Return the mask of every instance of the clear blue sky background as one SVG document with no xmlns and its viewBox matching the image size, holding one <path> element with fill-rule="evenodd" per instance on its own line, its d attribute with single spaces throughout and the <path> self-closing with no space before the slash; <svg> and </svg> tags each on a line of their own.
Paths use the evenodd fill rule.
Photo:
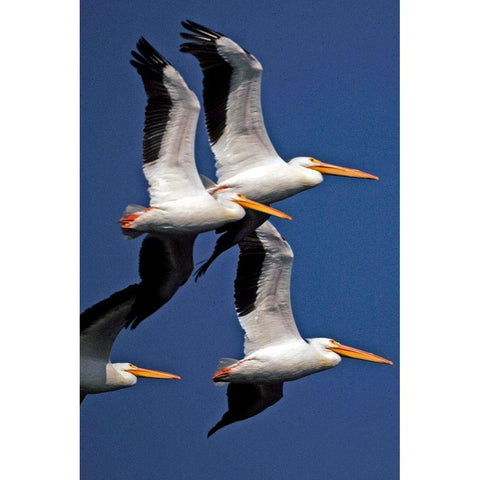
<svg viewBox="0 0 480 480">
<path fill-rule="evenodd" d="M 255 55 L 264 66 L 262 101 L 267 130 L 279 154 L 286 159 L 299 155 L 310 155 L 328 162 L 358 168 L 380 176 L 380 182 L 330 177 L 319 187 L 275 205 L 293 216 L 293 221 L 273 221 L 296 253 L 292 279 L 292 301 L 297 324 L 304 337 L 325 336 L 384 356 L 396 362 L 393 367 L 346 359 L 335 369 L 284 385 L 284 399 L 255 418 L 229 426 L 207 440 L 206 433 L 226 410 L 226 390 L 214 386 L 210 379 L 220 357 L 242 357 L 243 335 L 234 313 L 233 286 L 238 250 L 234 249 L 218 259 L 198 284 L 190 280 L 165 307 L 143 323 L 135 332 L 122 332 L 113 348 L 112 359 L 181 374 L 179 383 L 141 379 L 134 388 L 88 397 L 81 408 L 81 478 L 92 480 L 211 479 L 398 479 L 398 158 L 398 1 L 197 2 L 83 0 L 81 7 L 81 310 L 138 280 L 137 267 L 141 240 L 125 241 L 116 222 L 128 203 L 148 203 L 146 183 L 141 170 L 141 145 L 145 96 L 139 76 L 127 61 L 137 40 L 143 34 L 180 72 L 200 98 L 202 74 L 194 57 L 179 53 L 181 20 L 188 18 L 225 33 Z M 213 177 L 214 169 L 202 117 L 199 119 L 196 159 L 199 171 Z M 194 254 L 197 261 L 207 258 L 214 246 L 215 234 L 199 236 Z"/>
</svg>

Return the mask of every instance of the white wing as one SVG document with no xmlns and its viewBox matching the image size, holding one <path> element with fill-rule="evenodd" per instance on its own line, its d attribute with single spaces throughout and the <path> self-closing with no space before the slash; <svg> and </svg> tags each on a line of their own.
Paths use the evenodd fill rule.
<svg viewBox="0 0 480 480">
<path fill-rule="evenodd" d="M 141 75 L 148 98 L 145 116 L 143 146 L 143 169 L 150 187 L 151 206 L 166 199 L 182 198 L 187 192 L 190 196 L 196 192 L 205 194 L 195 163 L 194 151 L 195 133 L 200 107 L 197 97 L 188 87 L 181 76 L 169 62 L 142 37 L 137 44 L 138 53 L 133 50 L 131 63 Z"/>
<path fill-rule="evenodd" d="M 284 343 L 288 341 L 302 339 L 297 329 L 291 308 L 290 297 L 290 281 L 293 258 L 293 253 L 289 245 L 281 236 L 269 221 L 262 225 L 240 242 L 240 253 L 235 282 L 235 303 L 239 321 L 245 332 L 245 341 L 244 350 L 246 356 L 253 352 L 266 347 Z"/>
<path fill-rule="evenodd" d="M 183 26 L 195 34 L 181 33 L 182 37 L 194 42 L 181 44 L 181 51 L 190 53 L 198 59 L 204 75 L 203 84 L 203 96 L 207 127 L 211 147 L 216 157 L 217 178 L 220 183 L 244 170 L 268 164 L 283 163 L 272 145 L 265 128 L 261 106 L 261 86 L 262 66 L 256 58 L 224 35 L 202 26 L 192 21 L 182 22 Z"/>
</svg>

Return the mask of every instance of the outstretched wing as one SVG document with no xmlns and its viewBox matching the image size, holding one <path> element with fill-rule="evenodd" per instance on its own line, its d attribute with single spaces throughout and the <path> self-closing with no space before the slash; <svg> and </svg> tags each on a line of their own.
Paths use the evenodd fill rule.
<svg viewBox="0 0 480 480">
<path fill-rule="evenodd" d="M 240 253 L 234 286 L 235 305 L 239 321 L 245 332 L 244 352 L 246 356 L 253 352 L 265 347 L 283 343 L 292 340 L 301 340 L 291 309 L 290 296 L 290 281 L 293 258 L 293 253 L 289 245 L 281 236 L 271 223 L 267 221 L 239 243 Z"/>
<path fill-rule="evenodd" d="M 128 315 L 135 301 L 138 290 L 138 284 L 133 284 L 126 288 L 97 303 L 83 312 L 80 316 L 80 329 L 81 351 L 81 356 L 103 359 L 105 362 L 109 361 L 111 348 L 117 336 L 126 325 Z"/>
<path fill-rule="evenodd" d="M 198 59 L 203 72 L 203 99 L 210 144 L 216 158 L 217 177 L 220 183 L 244 170 L 267 164 L 283 163 L 272 145 L 265 128 L 261 106 L 261 86 L 262 66 L 256 58 L 234 42 L 220 33 L 191 21 L 181 23 L 188 30 L 193 33 L 181 33 L 182 37 L 191 41 L 181 45 L 180 51 L 192 54 Z"/>
<path fill-rule="evenodd" d="M 205 274 L 209 267 L 214 262 L 216 258 L 236 244 L 243 238 L 257 228 L 270 217 L 268 214 L 248 209 L 245 215 L 242 219 L 224 226 L 216 230 L 216 233 L 224 233 L 216 241 L 214 251 L 210 257 L 206 260 L 196 272 L 195 281 Z"/>
<path fill-rule="evenodd" d="M 143 242 L 140 253 L 139 270 L 141 279 L 135 301 L 128 315 L 126 327 L 136 328 L 140 323 L 170 300 L 176 292 L 189 278 L 193 270 L 193 248 L 196 235 L 185 235 L 177 236 L 171 235 L 149 234 Z"/>
<path fill-rule="evenodd" d="M 195 163 L 194 150 L 195 133 L 200 107 L 197 97 L 188 87 L 181 76 L 169 62 L 142 37 L 137 44 L 137 51 L 131 52 L 134 59 L 130 62 L 141 76 L 148 99 L 145 115 L 143 147 L 143 169 L 150 187 L 151 206 L 162 200 L 162 195 L 166 195 L 170 198 L 181 198 L 187 191 L 191 194 L 196 191 L 204 193 L 204 188 L 199 177 Z"/>
<path fill-rule="evenodd" d="M 230 383 L 227 390 L 228 402 L 228 411 L 224 414 L 222 418 L 208 433 L 208 437 L 220 429 L 225 426 L 254 416 L 276 403 L 283 397 L 283 383 L 259 385 L 261 384 L 238 384 Z"/>
</svg>

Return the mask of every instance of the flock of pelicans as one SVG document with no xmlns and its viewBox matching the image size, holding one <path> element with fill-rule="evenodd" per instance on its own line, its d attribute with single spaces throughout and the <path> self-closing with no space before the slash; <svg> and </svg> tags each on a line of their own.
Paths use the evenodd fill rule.
<svg viewBox="0 0 480 480">
<path fill-rule="evenodd" d="M 110 353 L 114 340 L 123 328 L 134 328 L 168 301 L 193 273 L 193 246 L 198 233 L 214 230 L 221 234 L 211 256 L 196 273 L 196 278 L 203 275 L 218 255 L 236 244 L 240 247 L 234 294 L 238 319 L 245 332 L 243 360 L 221 359 L 213 378 L 216 383 L 228 385 L 228 410 L 209 432 L 209 436 L 228 424 L 254 416 L 275 403 L 282 397 L 283 383 L 336 366 L 343 356 L 388 364 L 393 362 L 379 356 L 347 346 L 328 338 L 303 339 L 298 332 L 290 305 L 290 280 L 293 256 L 290 246 L 268 220 L 270 215 L 291 219 L 269 205 L 320 184 L 325 174 L 371 179 L 379 178 L 361 171 L 328 164 L 310 157 L 296 157 L 286 163 L 275 151 L 264 126 L 260 102 L 262 66 L 255 57 L 225 36 L 191 21 L 181 23 L 190 32 L 181 34 L 187 41 L 179 49 L 196 57 L 203 72 L 203 101 L 209 140 L 216 159 L 217 184 L 198 174 L 194 157 L 195 134 L 200 108 L 198 100 L 172 65 L 143 38 L 139 40 L 131 62 L 142 79 L 148 99 L 145 114 L 143 146 L 143 170 L 149 184 L 150 206 L 129 205 L 120 221 L 123 234 L 130 239 L 146 233 L 140 253 L 140 283 L 131 285 L 81 313 L 81 402 L 87 394 L 106 392 L 135 385 L 138 377 L 179 379 L 178 375 L 140 368 L 129 363 L 110 363 Z"/>
</svg>

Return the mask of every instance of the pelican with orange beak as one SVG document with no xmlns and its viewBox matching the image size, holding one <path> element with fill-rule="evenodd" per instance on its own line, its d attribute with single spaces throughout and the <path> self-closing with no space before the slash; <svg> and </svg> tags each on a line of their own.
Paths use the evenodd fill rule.
<svg viewBox="0 0 480 480">
<path fill-rule="evenodd" d="M 308 156 L 298 156 L 286 162 L 279 156 L 271 142 L 264 124 L 260 96 L 261 88 L 262 66 L 256 58 L 226 36 L 192 21 L 181 23 L 189 32 L 180 33 L 187 42 L 181 45 L 180 50 L 196 57 L 203 72 L 203 100 L 210 145 L 215 156 L 218 184 L 226 186 L 256 201 L 267 204 L 279 201 L 320 184 L 323 180 L 323 175 L 330 175 L 379 180 L 377 176 L 354 169 L 329 164 Z M 214 252 L 198 271 L 197 276 L 203 275 L 216 257 L 235 244 L 267 220 L 268 215 L 249 211 L 243 219 L 222 229 L 225 234 L 218 239 Z"/>
<path fill-rule="evenodd" d="M 134 328 L 149 315 L 170 300 L 176 292 L 189 278 L 194 268 L 193 249 L 197 235 L 223 226 L 243 218 L 247 210 L 255 211 L 262 215 L 273 215 L 287 219 L 291 217 L 271 207 L 249 199 L 240 192 L 224 186 L 219 186 L 205 177 L 201 178 L 196 168 L 194 150 L 195 134 L 200 107 L 197 97 L 188 87 L 179 73 L 160 53 L 142 37 L 137 44 L 137 51 L 133 51 L 131 63 L 140 75 L 148 98 L 145 112 L 143 146 L 143 171 L 149 184 L 150 206 L 129 205 L 120 220 L 122 232 L 129 240 L 146 233 L 140 256 L 140 273 L 142 280 L 135 304 L 130 312 L 127 327 Z"/>
<path fill-rule="evenodd" d="M 93 394 L 111 391 L 133 386 L 137 383 L 137 377 L 143 377 L 157 379 L 181 379 L 178 375 L 160 371 L 147 369 L 136 366 L 131 363 L 111 363 L 110 358 L 110 353 L 114 342 L 117 336 L 127 323 L 129 313 L 135 301 L 139 288 L 138 284 L 133 284 L 94 305 L 83 312 L 80 317 L 80 404 L 88 394 Z"/>
<path fill-rule="evenodd" d="M 272 215 L 287 219 L 291 217 L 273 208 L 249 199 L 240 191 L 225 187 L 218 188 L 208 191 L 196 168 L 194 151 L 195 135 L 200 108 L 196 95 L 190 90 L 177 70 L 153 47 L 142 37 L 137 44 L 137 51 L 133 51 L 131 63 L 141 76 L 148 99 L 145 112 L 143 146 L 143 171 L 149 184 L 150 206 L 129 205 L 120 221 L 122 230 L 127 238 L 133 238 L 144 233 L 156 233 L 174 235 L 194 235 L 221 227 L 244 217 L 246 209 L 251 209 L 268 215 Z"/>
<path fill-rule="evenodd" d="M 372 353 L 344 345 L 330 338 L 313 338 L 304 340 L 299 333 L 292 313 L 290 301 L 290 282 L 293 254 L 289 245 L 269 222 L 265 222 L 261 227 L 240 241 L 240 253 L 235 282 L 235 304 L 239 322 L 245 332 L 243 360 L 222 358 L 212 380 L 218 384 L 228 384 L 228 410 L 217 424 L 209 431 L 208 436 L 227 425 L 256 415 L 280 400 L 283 395 L 283 382 L 294 380 L 335 367 L 345 357 L 392 365 L 391 361 Z"/>
</svg>

